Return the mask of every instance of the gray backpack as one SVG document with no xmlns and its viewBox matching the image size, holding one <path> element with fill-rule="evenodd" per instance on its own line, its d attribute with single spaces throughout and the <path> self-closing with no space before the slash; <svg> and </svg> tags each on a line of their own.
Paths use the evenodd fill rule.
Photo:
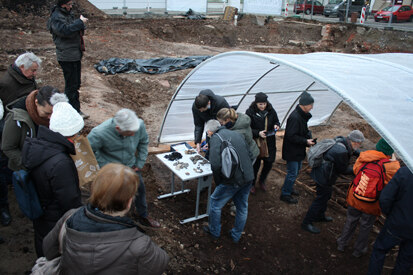
<svg viewBox="0 0 413 275">
<path fill-rule="evenodd" d="M 329 150 L 330 148 L 336 144 L 336 140 L 334 139 L 325 139 L 313 146 L 308 150 L 307 157 L 308 163 L 310 167 L 315 168 L 321 166 L 321 165 L 323 161 L 323 154 Z"/>
<path fill-rule="evenodd" d="M 232 178 L 234 175 L 238 167 L 240 167 L 240 159 L 238 154 L 236 150 L 229 140 L 223 140 L 223 139 L 217 132 L 216 134 L 220 139 L 222 143 L 221 144 L 221 172 L 224 177 L 228 179 Z"/>
</svg>

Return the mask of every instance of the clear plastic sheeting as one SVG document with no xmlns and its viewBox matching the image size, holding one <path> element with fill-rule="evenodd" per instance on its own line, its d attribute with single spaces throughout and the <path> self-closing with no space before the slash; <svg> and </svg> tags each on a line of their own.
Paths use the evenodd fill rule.
<svg viewBox="0 0 413 275">
<path fill-rule="evenodd" d="M 282 3 L 284 2 L 281 0 L 244 0 L 243 12 L 246 13 L 256 14 L 269 15 L 281 15 Z"/>
<path fill-rule="evenodd" d="M 189 56 L 191 57 L 179 58 L 164 58 L 142 59 L 111 58 L 106 60 L 102 60 L 97 64 L 95 64 L 95 67 L 98 72 L 107 74 L 128 73 L 137 73 L 158 74 L 195 67 L 205 60 L 211 57 L 209 56 Z"/>
<path fill-rule="evenodd" d="M 225 97 L 230 105 L 238 105 L 238 112 L 244 113 L 254 99 L 256 93 L 265 91 L 276 110 L 284 128 L 286 119 L 297 104 L 300 94 L 306 90 L 316 99 L 312 113 L 313 117 L 308 124 L 313 126 L 323 124 L 328 121 L 340 103 L 344 101 L 355 110 L 390 144 L 413 172 L 413 130 L 411 126 L 413 121 L 413 55 L 400 53 L 365 55 L 358 55 L 334 53 L 313 53 L 300 55 L 255 53 L 249 52 L 227 52 L 207 60 L 191 71 L 178 88 L 169 105 L 158 137 L 160 143 L 190 140 L 194 139 L 194 128 L 192 114 L 192 103 L 202 89 L 210 89 L 215 93 Z"/>
<path fill-rule="evenodd" d="M 167 0 L 166 7 L 167 5 L 167 11 L 183 11 L 185 12 L 189 10 L 187 9 L 191 9 L 196 12 L 205 13 L 207 12 L 207 1 L 205 0 Z"/>
</svg>

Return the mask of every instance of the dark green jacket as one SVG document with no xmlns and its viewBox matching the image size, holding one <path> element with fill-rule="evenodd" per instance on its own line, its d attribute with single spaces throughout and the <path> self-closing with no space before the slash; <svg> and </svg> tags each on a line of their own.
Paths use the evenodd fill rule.
<svg viewBox="0 0 413 275">
<path fill-rule="evenodd" d="M 2 138 L 2 149 L 4 153 L 9 159 L 8 166 L 11 170 L 16 171 L 20 170 L 25 168 L 22 163 L 22 150 L 24 142 L 27 137 L 36 137 L 36 127 L 34 123 L 30 117 L 27 111 L 19 108 L 13 108 L 7 115 L 5 121 Z"/>
<path fill-rule="evenodd" d="M 10 103 L 21 97 L 26 96 L 31 92 L 37 89 L 37 86 L 35 81 L 27 78 L 14 69 L 12 64 L 7 69 L 7 70 L 4 74 L 0 79 L 0 98 L 2 101 L 5 108 L 9 103 Z"/>
<path fill-rule="evenodd" d="M 257 158 L 260 152 L 256 142 L 253 139 L 252 131 L 250 126 L 251 120 L 249 116 L 245 114 L 241 113 L 237 113 L 238 117 L 233 127 L 229 129 L 239 133 L 243 136 L 245 140 L 253 159 Z"/>
</svg>

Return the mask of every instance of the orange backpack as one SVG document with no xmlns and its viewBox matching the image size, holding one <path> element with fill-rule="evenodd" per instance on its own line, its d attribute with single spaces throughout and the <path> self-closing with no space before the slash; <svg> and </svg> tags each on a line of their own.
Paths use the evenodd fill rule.
<svg viewBox="0 0 413 275">
<path fill-rule="evenodd" d="M 361 201 L 373 203 L 379 199 L 380 193 L 384 187 L 385 171 L 384 164 L 391 161 L 388 159 L 382 159 L 379 161 L 369 162 L 363 165 L 361 169 L 358 172 L 352 184 L 352 188 L 353 196 Z"/>
</svg>

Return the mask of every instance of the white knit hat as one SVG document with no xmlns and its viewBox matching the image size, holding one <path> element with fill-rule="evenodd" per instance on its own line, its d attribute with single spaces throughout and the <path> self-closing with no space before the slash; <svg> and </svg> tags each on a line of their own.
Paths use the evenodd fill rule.
<svg viewBox="0 0 413 275">
<path fill-rule="evenodd" d="M 119 127 L 121 131 L 129 131 L 136 132 L 139 130 L 140 126 L 140 122 L 135 112 L 129 109 L 124 108 L 120 110 L 115 114 L 114 119 L 115 124 Z"/>
<path fill-rule="evenodd" d="M 66 137 L 70 137 L 78 133 L 84 126 L 84 122 L 81 116 L 69 103 L 65 102 L 57 102 L 53 107 L 53 112 L 50 119 L 49 129 L 62 135 Z"/>
</svg>

